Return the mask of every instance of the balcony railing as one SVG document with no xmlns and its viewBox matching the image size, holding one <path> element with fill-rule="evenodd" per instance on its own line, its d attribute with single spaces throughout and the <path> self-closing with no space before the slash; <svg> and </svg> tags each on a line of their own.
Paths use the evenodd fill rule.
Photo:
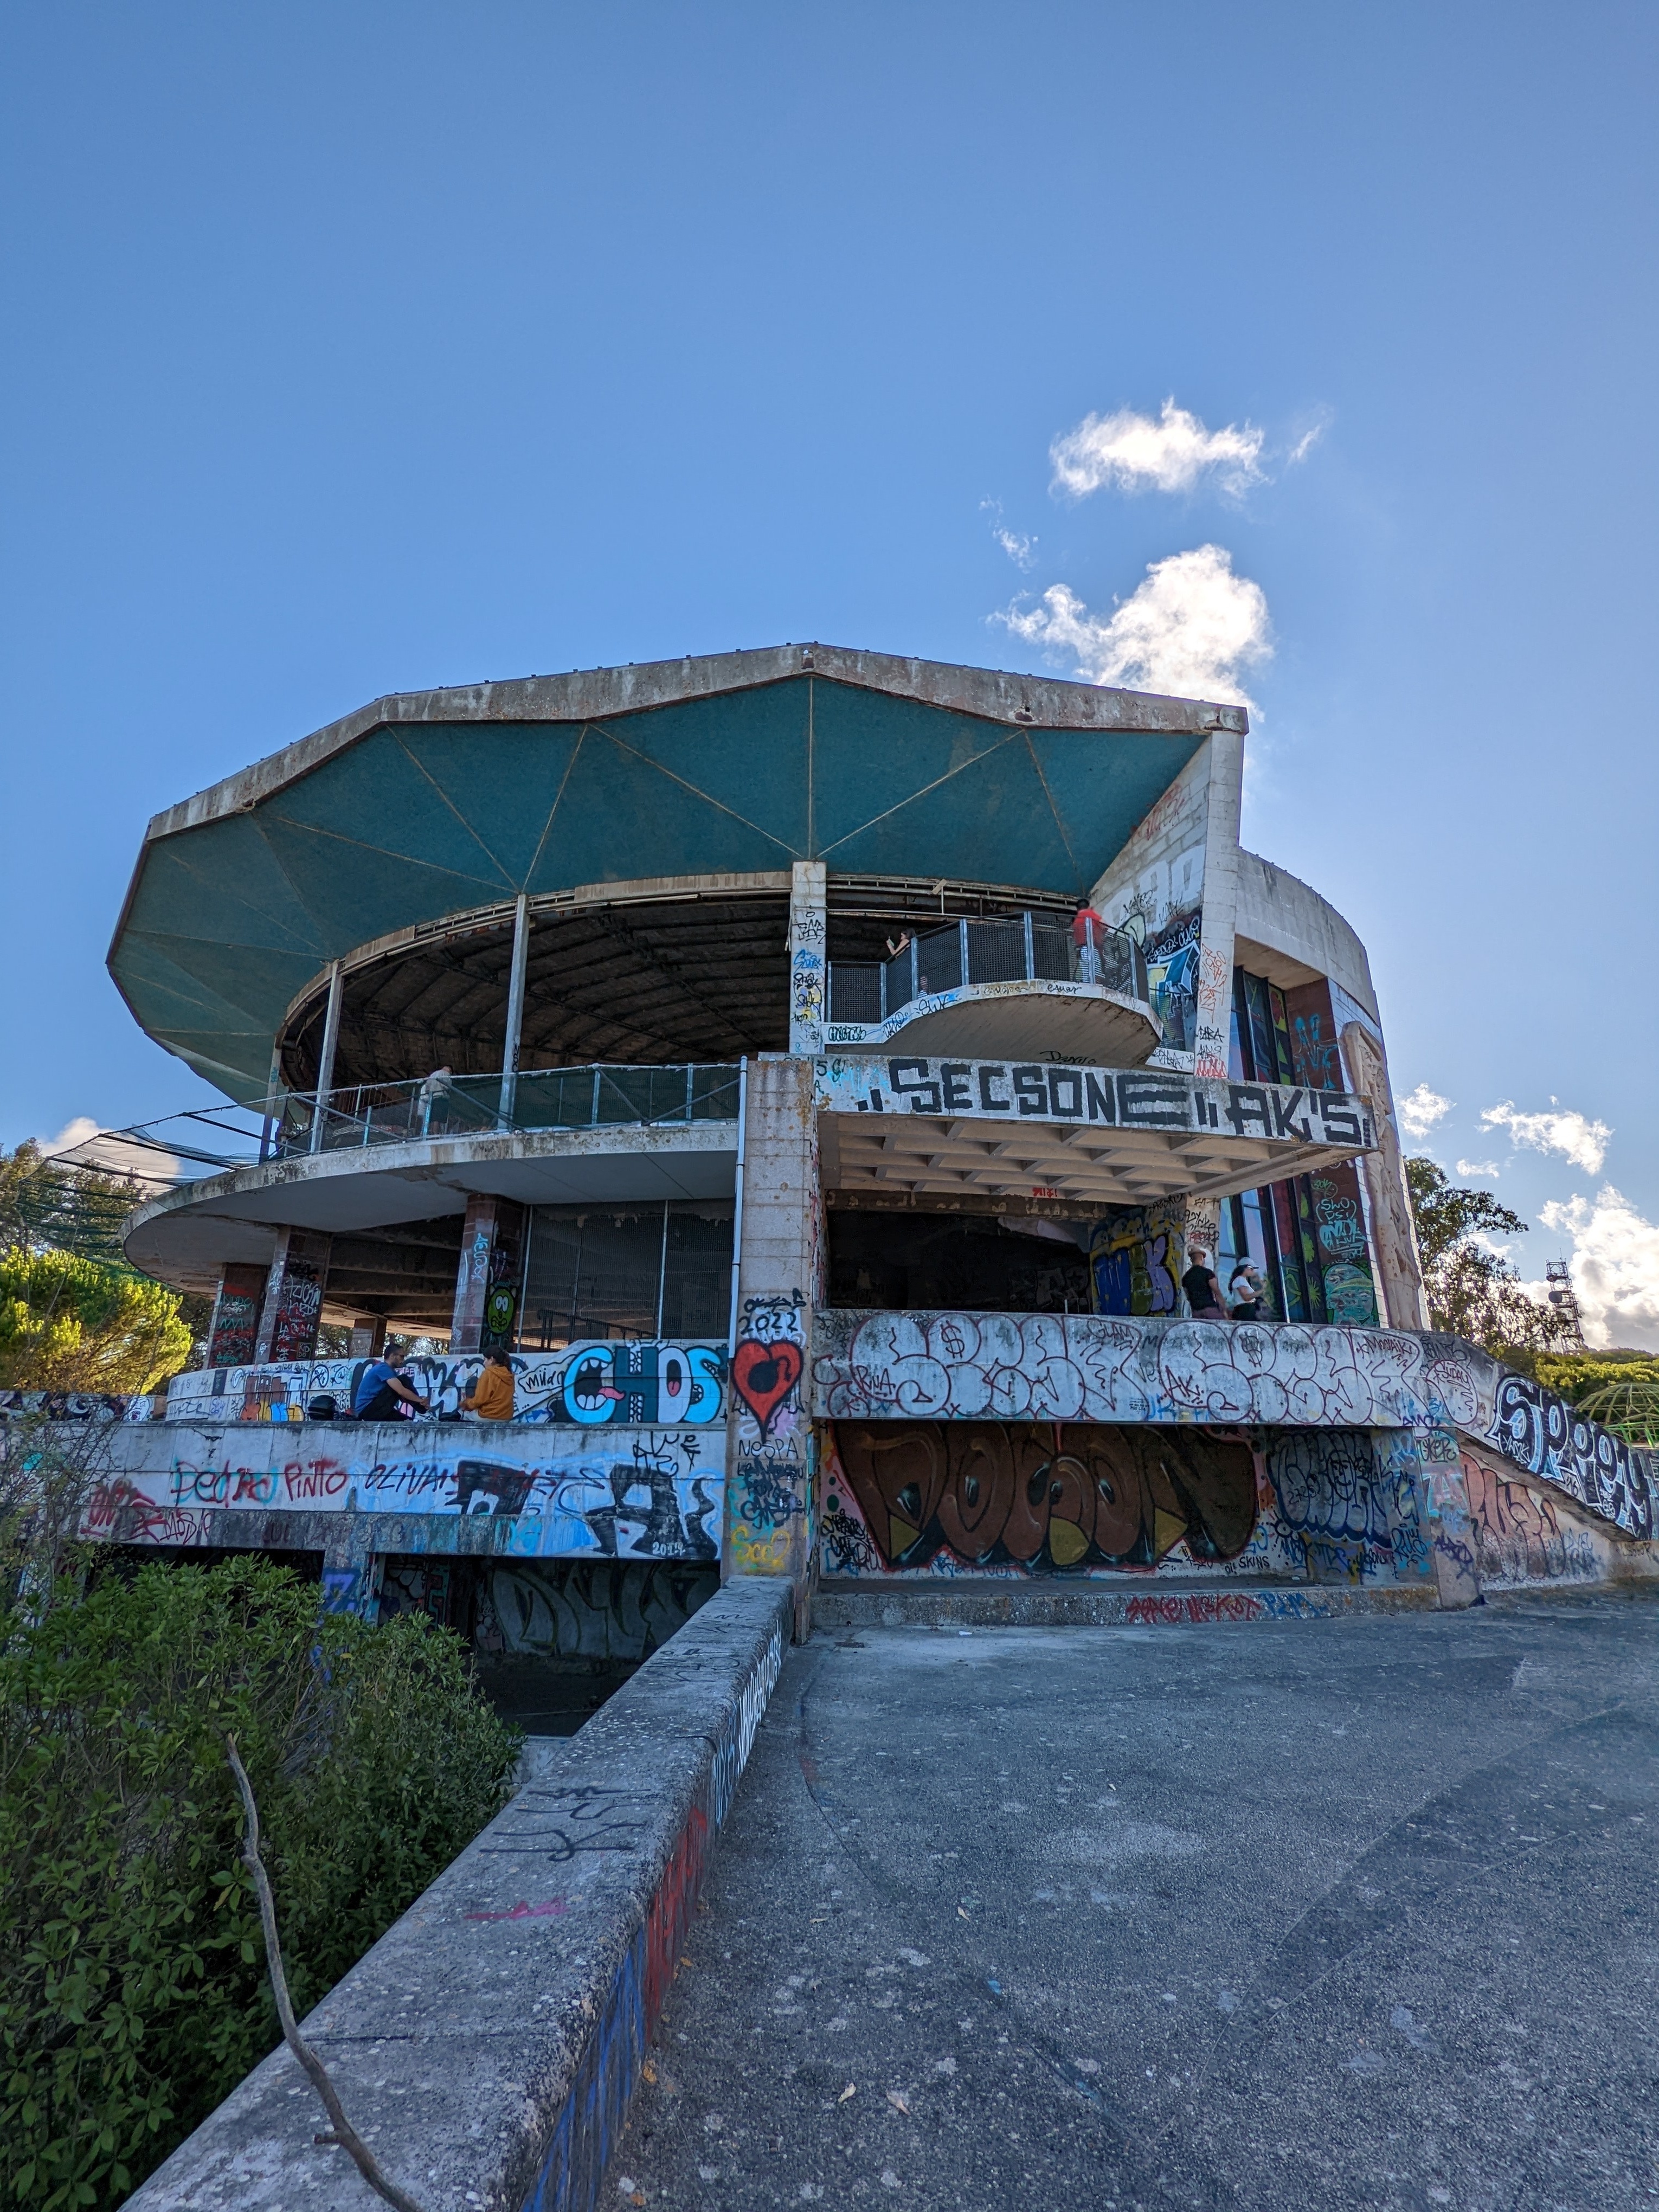
<svg viewBox="0 0 1659 2212">
<path fill-rule="evenodd" d="M 433 1075 L 422 1079 L 332 1090 L 325 1094 L 289 1094 L 274 1122 L 267 1157 L 283 1157 L 467 1135 L 624 1126 L 670 1126 L 737 1119 L 740 1071 L 733 1065 L 693 1064 L 664 1066 L 606 1065 L 520 1073 L 512 1083 L 510 1109 L 503 1111 L 504 1077 Z"/>
<path fill-rule="evenodd" d="M 884 962 L 831 962 L 830 968 L 830 1018 L 832 1023 L 872 1026 L 884 1022 L 921 998 L 969 986 L 1023 981 L 1091 982 L 1146 1003 L 1148 998 L 1146 966 L 1141 947 L 1127 932 L 1091 927 L 1091 942 L 1077 945 L 1072 926 L 1029 913 L 994 920 L 962 920 L 911 940 Z"/>
</svg>

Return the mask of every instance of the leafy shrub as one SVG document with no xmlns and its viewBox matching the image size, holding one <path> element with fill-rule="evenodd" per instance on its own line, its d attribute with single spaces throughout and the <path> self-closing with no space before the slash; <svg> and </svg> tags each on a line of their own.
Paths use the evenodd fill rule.
<svg viewBox="0 0 1659 2212">
<path fill-rule="evenodd" d="M 240 1863 L 240 1811 L 223 1743 L 233 1732 L 258 1796 L 290 1985 L 302 2014 L 421 1892 L 505 1801 L 518 1741 L 475 1693 L 459 1638 L 412 1613 L 371 1628 L 351 1616 L 318 1616 L 316 1592 L 283 1568 L 250 1559 L 211 1568 L 151 1565 L 13 1631 L 0 1662 L 0 2205 L 44 2212 L 117 2205 L 279 2039 L 249 1876 Z"/>
</svg>

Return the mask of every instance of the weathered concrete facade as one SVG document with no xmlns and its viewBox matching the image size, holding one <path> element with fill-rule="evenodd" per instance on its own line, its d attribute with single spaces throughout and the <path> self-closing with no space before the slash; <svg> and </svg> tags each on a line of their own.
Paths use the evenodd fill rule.
<svg viewBox="0 0 1659 2212">
<path fill-rule="evenodd" d="M 130 1224 L 128 1250 L 151 1273 L 217 1294 L 207 1367 L 175 1382 L 162 1421 L 122 1424 L 88 1528 L 117 1542 L 321 1553 L 332 1601 L 372 1607 L 437 1560 L 489 1564 L 474 1630 L 520 1650 L 580 1568 L 784 1579 L 803 1620 L 812 1594 L 902 1586 L 1229 1591 L 1352 1587 L 1464 1603 L 1488 1580 L 1642 1571 L 1653 1526 L 1649 1462 L 1480 1354 L 1428 1336 L 1378 1006 L 1360 941 L 1317 893 L 1238 847 L 1243 711 L 810 647 L 382 701 L 153 822 L 111 960 L 144 1026 L 264 1116 L 258 1155 L 163 1193 Z M 374 1428 L 347 1417 L 387 1329 L 435 1346 L 410 1372 L 430 1413 Z M 1263 1286 L 1255 1317 L 1194 1321 L 1181 1279 L 1197 1243 L 1213 1254 L 1224 1297 L 1245 1262 Z M 477 1422 L 462 1407 L 492 1345 L 509 1352 L 519 1393 L 510 1424 Z M 373 786 L 376 842 L 342 865 L 337 832 Z M 351 1326 L 352 1358 L 318 1358 L 321 1324 Z"/>
</svg>

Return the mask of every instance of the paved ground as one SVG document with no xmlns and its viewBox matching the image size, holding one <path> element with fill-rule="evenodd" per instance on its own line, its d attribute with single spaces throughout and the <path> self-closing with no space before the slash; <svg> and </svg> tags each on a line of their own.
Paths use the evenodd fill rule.
<svg viewBox="0 0 1659 2212">
<path fill-rule="evenodd" d="M 737 2211 L 803 2203 L 1138 2212 L 1179 2207 L 1436 2207 L 1601 2212 L 1659 2199 L 1659 1599 L 1591 1594 L 1492 1602 L 1474 1612 L 1231 1628 L 944 1632 L 921 1626 L 817 1638 L 788 1663 L 716 1858 L 653 2063 L 607 2184 L 607 2201 Z"/>
</svg>

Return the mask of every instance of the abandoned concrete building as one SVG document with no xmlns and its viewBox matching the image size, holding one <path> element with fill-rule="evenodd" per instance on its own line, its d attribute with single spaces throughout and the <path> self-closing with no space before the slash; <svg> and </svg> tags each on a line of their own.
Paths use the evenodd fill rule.
<svg viewBox="0 0 1659 2212">
<path fill-rule="evenodd" d="M 1648 1461 L 1471 1346 L 1428 1333 L 1376 994 L 1358 937 L 1319 893 L 1239 846 L 1243 709 L 810 645 L 383 698 L 154 819 L 109 959 L 136 1020 L 252 1117 L 243 1157 L 201 1152 L 127 1226 L 135 1265 L 216 1300 L 205 1363 L 121 1425 L 88 1526 L 116 1543 L 311 1555 L 335 1605 L 425 1607 L 495 1654 L 643 1650 L 726 1575 L 788 1577 L 800 1616 L 932 1593 L 964 1607 L 1064 1584 L 1147 1619 L 1328 1609 L 1355 1588 L 1461 1604 L 1492 1583 L 1627 1571 L 1652 1533 Z M 380 1423 L 349 1418 L 387 1333 L 417 1344 L 408 1378 L 428 1410 Z M 492 1346 L 514 1370 L 514 1418 L 479 1421 L 462 1407 Z M 1224 1316 L 1194 1316 L 1182 1279 L 1204 1251 Z M 350 1328 L 349 1357 L 319 1357 L 320 1324 Z"/>
</svg>

